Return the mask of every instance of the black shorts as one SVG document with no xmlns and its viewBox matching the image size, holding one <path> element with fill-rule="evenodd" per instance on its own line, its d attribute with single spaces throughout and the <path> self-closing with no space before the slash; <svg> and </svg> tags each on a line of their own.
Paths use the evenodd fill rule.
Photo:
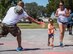
<svg viewBox="0 0 73 54">
<path fill-rule="evenodd" d="M 73 26 L 73 22 L 68 22 L 67 27 L 68 28 Z"/>
<path fill-rule="evenodd" d="M 54 36 L 54 34 L 48 34 L 49 39 L 50 38 Z"/>
</svg>

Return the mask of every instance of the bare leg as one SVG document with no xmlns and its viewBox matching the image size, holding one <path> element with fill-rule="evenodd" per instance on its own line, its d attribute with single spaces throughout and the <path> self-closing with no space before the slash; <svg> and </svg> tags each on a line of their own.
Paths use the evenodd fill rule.
<svg viewBox="0 0 73 54">
<path fill-rule="evenodd" d="M 65 28 L 63 24 L 61 24 L 59 25 L 60 35 L 60 42 L 63 42 L 64 34 L 64 32 Z"/>
<path fill-rule="evenodd" d="M 18 47 L 22 47 L 21 44 L 21 36 L 17 36 Z"/>
<path fill-rule="evenodd" d="M 3 35 L 2 34 L 2 30 L 0 28 L 0 39 Z"/>
<path fill-rule="evenodd" d="M 54 35 L 52 38 L 52 45 L 54 42 Z"/>
<path fill-rule="evenodd" d="M 69 34 L 72 35 L 72 26 L 70 24 L 69 30 Z"/>
<path fill-rule="evenodd" d="M 54 47 L 52 46 L 54 46 L 53 41 L 54 43 L 54 37 L 53 35 L 50 39 L 50 46 Z"/>
<path fill-rule="evenodd" d="M 48 36 L 48 47 L 50 44 L 50 38 Z"/>
<path fill-rule="evenodd" d="M 18 46 L 16 50 L 19 51 L 21 51 L 23 49 L 21 45 L 21 32 L 19 28 L 18 27 L 14 27 L 12 28 L 13 30 L 12 29 L 10 33 L 15 37 L 17 37 L 17 40 Z"/>
<path fill-rule="evenodd" d="M 0 37 L 1 39 L 2 35 L 0 32 Z M 3 45 L 3 43 L 0 43 L 0 45 Z"/>
</svg>

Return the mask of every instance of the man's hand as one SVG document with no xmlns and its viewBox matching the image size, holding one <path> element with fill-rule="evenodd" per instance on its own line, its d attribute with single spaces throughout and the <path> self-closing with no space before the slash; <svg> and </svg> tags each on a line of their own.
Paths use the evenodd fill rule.
<svg viewBox="0 0 73 54">
<path fill-rule="evenodd" d="M 43 28 L 45 27 L 45 23 L 44 22 L 40 22 L 40 27 Z"/>
<path fill-rule="evenodd" d="M 41 21 L 38 21 L 33 18 L 29 16 L 28 19 L 29 20 L 37 24 L 41 25 L 42 29 L 43 28 L 45 27 L 45 23 Z"/>
</svg>

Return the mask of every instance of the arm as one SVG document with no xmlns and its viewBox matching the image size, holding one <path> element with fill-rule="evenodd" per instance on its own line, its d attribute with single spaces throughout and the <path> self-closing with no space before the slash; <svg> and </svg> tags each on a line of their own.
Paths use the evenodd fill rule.
<svg viewBox="0 0 73 54">
<path fill-rule="evenodd" d="M 38 24 L 42 24 L 40 25 L 44 24 L 44 22 L 40 22 L 31 17 L 24 11 L 24 18 L 26 18 L 30 21 Z"/>
<path fill-rule="evenodd" d="M 48 24 L 48 30 L 51 30 L 50 24 Z"/>
<path fill-rule="evenodd" d="M 27 16 L 28 20 L 30 20 L 32 22 L 39 24 L 43 24 L 42 23 L 29 16 L 28 18 Z"/>
<path fill-rule="evenodd" d="M 56 30 L 57 30 L 55 26 L 54 28 Z"/>
<path fill-rule="evenodd" d="M 70 11 L 68 10 L 66 10 L 66 17 L 69 17 L 70 15 Z"/>
<path fill-rule="evenodd" d="M 65 14 L 62 15 L 68 17 L 69 17 L 71 12 L 71 10 L 65 9 Z"/>
<path fill-rule="evenodd" d="M 50 24 L 48 24 L 48 32 L 50 35 L 51 31 Z"/>
<path fill-rule="evenodd" d="M 58 9 L 55 14 L 56 17 L 58 17 Z"/>
</svg>

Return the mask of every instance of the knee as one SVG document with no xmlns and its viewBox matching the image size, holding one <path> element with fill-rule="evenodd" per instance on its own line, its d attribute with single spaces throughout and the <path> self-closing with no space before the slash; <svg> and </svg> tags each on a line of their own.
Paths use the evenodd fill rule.
<svg viewBox="0 0 73 54">
<path fill-rule="evenodd" d="M 59 33 L 62 35 L 65 33 L 62 31 Z"/>
<path fill-rule="evenodd" d="M 21 33 L 16 33 L 11 35 L 15 36 L 13 37 L 21 37 Z"/>
<path fill-rule="evenodd" d="M 14 34 L 16 35 L 14 36 L 21 37 L 21 31 L 20 31 Z"/>
</svg>

